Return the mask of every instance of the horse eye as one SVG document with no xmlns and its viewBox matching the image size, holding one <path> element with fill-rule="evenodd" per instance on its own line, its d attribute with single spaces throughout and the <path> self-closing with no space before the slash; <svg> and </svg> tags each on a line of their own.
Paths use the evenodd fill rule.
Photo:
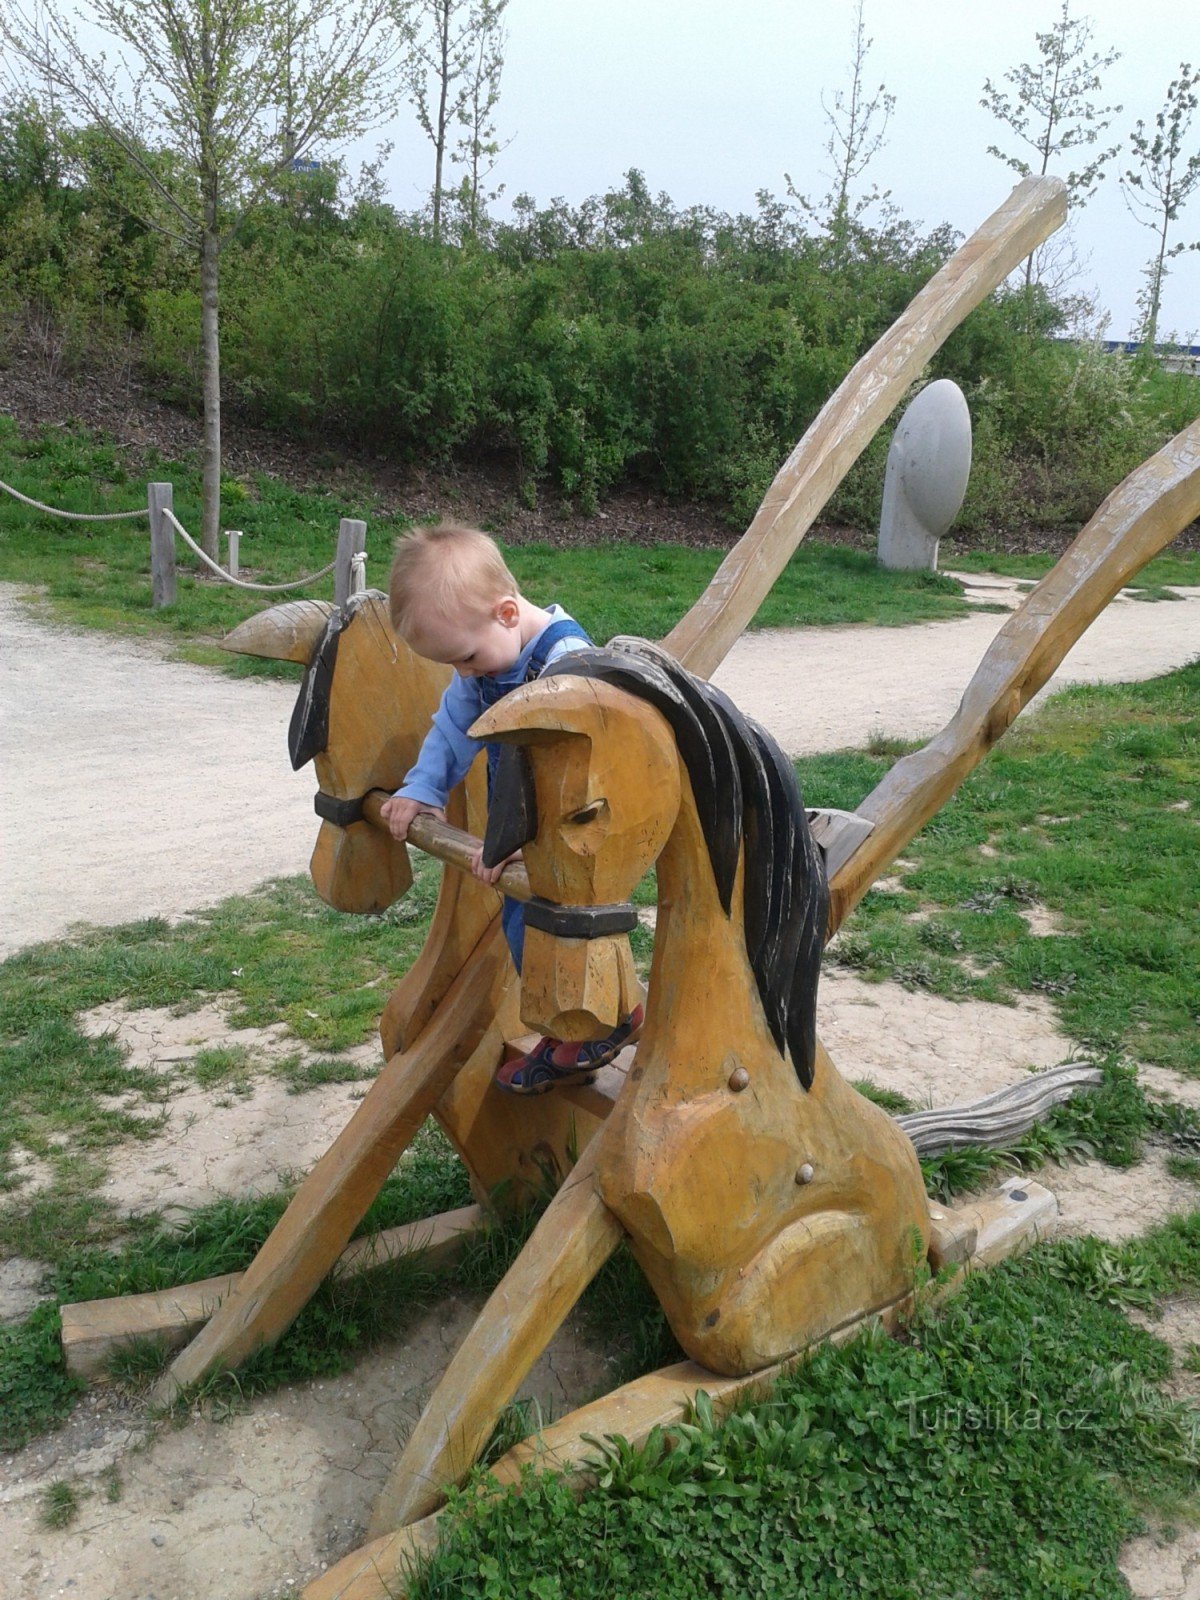
<svg viewBox="0 0 1200 1600">
<path fill-rule="evenodd" d="M 584 808 L 573 814 L 567 819 L 571 824 L 580 825 L 585 825 L 595 820 L 606 807 L 606 801 L 602 799 L 593 802 Z"/>
</svg>

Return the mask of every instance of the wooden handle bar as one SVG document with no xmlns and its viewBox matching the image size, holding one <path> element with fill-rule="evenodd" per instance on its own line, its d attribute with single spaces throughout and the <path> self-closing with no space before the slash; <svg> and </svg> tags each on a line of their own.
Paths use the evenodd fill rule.
<svg viewBox="0 0 1200 1600">
<path fill-rule="evenodd" d="M 407 842 L 447 864 L 470 874 L 473 852 L 480 847 L 481 841 L 468 833 L 430 815 L 420 813 L 410 825 Z M 531 900 L 532 893 L 526 869 L 521 863 L 512 863 L 504 868 L 496 885 L 497 890 L 510 897 L 522 901 Z M 380 813 L 381 805 L 391 797 L 385 790 L 371 790 L 363 799 L 363 819 L 385 832 L 389 831 Z"/>
</svg>

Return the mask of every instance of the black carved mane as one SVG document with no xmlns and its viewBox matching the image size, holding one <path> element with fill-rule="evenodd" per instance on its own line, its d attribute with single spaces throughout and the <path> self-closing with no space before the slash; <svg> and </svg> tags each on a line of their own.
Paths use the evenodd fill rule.
<svg viewBox="0 0 1200 1600">
<path fill-rule="evenodd" d="M 543 676 L 568 675 L 601 679 L 648 701 L 668 719 L 689 775 L 722 906 L 729 914 L 741 845 L 745 842 L 744 921 L 747 952 L 770 1031 L 781 1053 L 789 1051 L 802 1086 L 810 1088 L 814 1074 L 816 993 L 828 911 L 828 892 L 822 859 L 812 836 L 794 769 L 770 735 L 735 707 L 722 692 L 688 672 L 667 653 L 641 640 L 620 640 L 603 649 L 573 651 L 551 664 Z"/>
</svg>

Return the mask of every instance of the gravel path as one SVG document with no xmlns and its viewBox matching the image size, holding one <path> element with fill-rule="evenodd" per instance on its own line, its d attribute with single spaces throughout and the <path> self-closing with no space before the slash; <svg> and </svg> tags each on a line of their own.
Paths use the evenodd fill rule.
<svg viewBox="0 0 1200 1600">
<path fill-rule="evenodd" d="M 304 872 L 315 836 L 312 773 L 290 771 L 285 734 L 296 690 L 288 683 L 229 679 L 205 669 L 167 661 L 156 646 L 48 625 L 22 603 L 20 587 L 0 584 L 0 761 L 0 957 L 34 941 L 60 937 L 76 922 L 108 925 L 149 916 L 177 916 L 277 875 Z M 919 737 L 933 733 L 947 720 L 1003 616 L 981 612 L 962 619 L 889 629 L 857 627 L 761 632 L 741 639 L 715 680 L 794 755 L 862 745 L 874 733 Z M 1200 588 L 1175 603 L 1115 602 L 1074 649 L 1054 683 L 1131 680 L 1158 675 L 1200 654 Z M 978 601 L 1013 603 L 1019 588 L 1006 580 L 975 578 L 972 594 Z"/>
</svg>

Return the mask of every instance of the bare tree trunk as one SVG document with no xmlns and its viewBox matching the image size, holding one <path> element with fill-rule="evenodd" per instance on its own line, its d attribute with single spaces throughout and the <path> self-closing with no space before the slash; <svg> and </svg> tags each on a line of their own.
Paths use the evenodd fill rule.
<svg viewBox="0 0 1200 1600">
<path fill-rule="evenodd" d="M 433 235 L 435 242 L 441 242 L 442 185 L 446 135 L 449 64 L 449 37 L 451 20 L 449 0 L 445 0 L 440 8 L 440 51 L 441 59 L 439 103 L 437 116 L 435 146 L 435 178 L 433 202 Z"/>
<path fill-rule="evenodd" d="M 219 545 L 221 450 L 219 324 L 219 264 L 220 244 L 214 215 L 205 230 L 201 246 L 201 302 L 203 401 L 203 469 L 201 545 L 211 558 L 218 559 Z"/>
</svg>

